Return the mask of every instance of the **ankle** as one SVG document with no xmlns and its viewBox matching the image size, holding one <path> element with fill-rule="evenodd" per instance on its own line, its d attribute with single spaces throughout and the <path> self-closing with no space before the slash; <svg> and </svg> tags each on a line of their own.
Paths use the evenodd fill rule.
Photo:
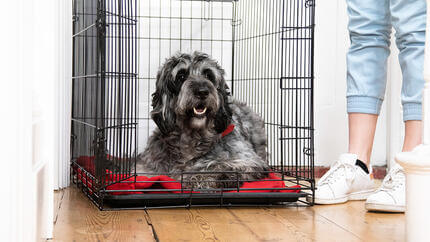
<svg viewBox="0 0 430 242">
<path fill-rule="evenodd" d="M 421 143 L 418 142 L 414 142 L 408 143 L 410 142 L 405 142 L 402 149 L 402 152 L 409 152 L 413 150 L 413 149 Z"/>
<path fill-rule="evenodd" d="M 405 134 L 402 152 L 407 152 L 411 151 L 417 146 L 422 143 L 422 121 L 416 120 L 410 120 L 405 122 Z"/>
<path fill-rule="evenodd" d="M 368 167 L 370 163 L 370 152 L 366 151 L 360 151 L 351 149 L 347 152 L 349 153 L 358 155 L 357 156 L 357 159 L 361 161 Z"/>
</svg>

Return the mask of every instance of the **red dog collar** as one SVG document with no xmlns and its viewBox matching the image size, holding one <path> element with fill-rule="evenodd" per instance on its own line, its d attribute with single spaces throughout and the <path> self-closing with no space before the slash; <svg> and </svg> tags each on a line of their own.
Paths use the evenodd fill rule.
<svg viewBox="0 0 430 242">
<path fill-rule="evenodd" d="M 222 137 L 226 136 L 227 135 L 233 131 L 235 126 L 234 124 L 229 124 L 231 125 L 228 125 L 226 129 L 223 131 L 221 135 L 222 135 Z"/>
</svg>

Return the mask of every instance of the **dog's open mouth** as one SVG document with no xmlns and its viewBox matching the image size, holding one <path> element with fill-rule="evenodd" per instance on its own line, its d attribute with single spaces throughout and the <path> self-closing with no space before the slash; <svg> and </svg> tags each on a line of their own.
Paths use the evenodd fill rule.
<svg viewBox="0 0 430 242">
<path fill-rule="evenodd" d="M 197 106 L 193 108 L 194 114 L 195 116 L 200 117 L 198 116 L 203 116 L 206 112 L 207 111 L 207 107 L 206 107 L 202 104 L 201 104 L 197 105 Z"/>
</svg>

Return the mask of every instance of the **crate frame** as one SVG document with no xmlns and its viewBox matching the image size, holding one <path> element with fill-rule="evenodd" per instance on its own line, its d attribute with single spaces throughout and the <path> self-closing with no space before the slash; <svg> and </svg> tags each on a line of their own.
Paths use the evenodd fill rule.
<svg viewBox="0 0 430 242">
<path fill-rule="evenodd" d="M 112 184 L 128 182 L 139 175 L 135 172 L 138 143 L 137 127 L 141 118 L 149 121 L 149 116 L 142 118 L 138 113 L 139 84 L 146 80 L 139 77 L 139 27 L 138 0 L 94 0 L 90 1 L 74 0 L 72 103 L 72 143 L 71 178 L 100 210 L 159 207 L 227 206 L 270 205 L 283 205 L 306 206 L 313 205 L 315 189 L 314 168 L 314 118 L 313 114 L 314 68 L 314 28 L 315 4 L 313 0 L 279 0 L 260 6 L 256 0 L 169 0 L 180 2 L 182 12 L 182 2 L 203 2 L 210 7 L 212 3 L 232 4 L 231 13 L 231 64 L 230 83 L 232 95 L 237 99 L 250 103 L 261 101 L 271 102 L 280 106 L 275 108 L 253 106 L 254 110 L 262 115 L 266 122 L 266 130 L 268 134 L 271 154 L 275 154 L 271 161 L 272 170 L 280 176 L 280 180 L 290 185 L 301 185 L 300 193 L 265 192 L 251 193 L 228 193 L 232 190 L 241 191 L 238 179 L 236 188 L 207 190 L 181 189 L 180 193 L 168 194 L 151 194 L 113 195 L 116 191 L 106 189 Z M 265 27 L 256 23 L 256 30 L 247 32 L 247 23 L 253 7 L 261 7 L 277 17 L 279 22 L 273 21 Z M 84 156 L 93 157 L 94 167 L 85 166 L 78 160 Z M 277 97 L 271 101 L 269 94 L 260 95 L 256 87 L 267 88 L 265 83 L 269 83 L 270 95 Z M 216 21 L 208 12 L 208 16 L 193 19 L 204 21 Z M 113 166 L 120 167 L 112 174 L 106 174 L 106 168 Z M 265 64 L 264 68 L 258 68 L 265 59 L 276 67 Z M 146 189 L 142 192 L 157 192 L 157 189 Z M 280 116 L 270 114 L 277 111 L 281 112 Z M 265 50 L 258 50 L 256 46 L 264 46 Z M 181 15 L 179 21 L 187 19 Z M 229 42 L 221 36 L 221 41 Z M 171 37 L 168 41 L 178 41 Z M 148 75 L 147 80 L 154 79 Z M 187 182 L 181 179 L 180 184 Z"/>
</svg>

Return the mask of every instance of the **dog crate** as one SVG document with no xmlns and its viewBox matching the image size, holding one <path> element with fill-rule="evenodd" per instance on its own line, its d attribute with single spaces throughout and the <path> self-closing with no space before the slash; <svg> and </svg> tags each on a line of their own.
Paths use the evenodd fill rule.
<svg viewBox="0 0 430 242">
<path fill-rule="evenodd" d="M 139 0 L 73 0 L 73 49 L 71 167 L 72 181 L 101 209 L 139 208 L 181 206 L 278 205 L 312 205 L 315 187 L 314 174 L 313 74 L 314 26 L 314 0 L 308 0 Z M 226 70 L 226 77 L 233 97 L 246 103 L 264 118 L 268 142 L 268 160 L 274 176 L 267 181 L 285 185 L 274 187 L 245 188 L 238 183 L 237 188 L 201 189 L 184 189 L 183 180 L 174 181 L 168 178 L 168 174 L 156 174 L 165 178 L 156 180 L 144 179 L 136 171 L 136 158 L 145 147 L 148 138 L 156 126 L 150 117 L 151 105 L 151 94 L 155 89 L 156 74 L 165 59 L 179 52 L 190 53 L 194 51 L 206 52 Z"/>
</svg>

